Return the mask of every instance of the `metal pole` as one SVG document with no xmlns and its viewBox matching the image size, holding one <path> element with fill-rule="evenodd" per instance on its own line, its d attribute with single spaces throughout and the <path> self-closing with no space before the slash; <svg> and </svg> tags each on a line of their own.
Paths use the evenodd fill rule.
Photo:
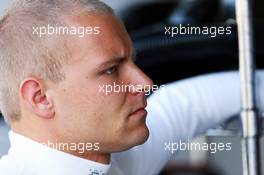
<svg viewBox="0 0 264 175">
<path fill-rule="evenodd" d="M 253 33 L 253 25 L 252 4 L 252 0 L 236 0 L 236 15 L 238 28 L 239 48 L 239 65 L 241 86 L 242 104 L 241 120 L 242 126 L 242 151 L 243 171 L 243 175 L 260 175 L 260 161 L 259 157 L 260 153 L 259 142 L 259 118 L 258 113 L 256 108 L 255 87 L 255 73 L 254 56 Z"/>
</svg>

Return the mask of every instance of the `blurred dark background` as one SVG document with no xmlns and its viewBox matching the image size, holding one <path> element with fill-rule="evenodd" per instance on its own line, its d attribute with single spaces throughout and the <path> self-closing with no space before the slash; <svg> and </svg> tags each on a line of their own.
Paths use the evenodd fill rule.
<svg viewBox="0 0 264 175">
<path fill-rule="evenodd" d="M 117 8 L 118 14 L 124 22 L 133 41 L 137 52 L 137 64 L 153 79 L 156 84 L 161 84 L 200 74 L 228 70 L 238 70 L 238 44 L 237 31 L 235 17 L 235 0 L 181 0 L 159 1 L 151 0 L 149 1 L 126 1 L 126 4 Z M 194 26 L 232 26 L 232 35 L 223 35 L 213 38 L 206 35 L 178 35 L 173 38 L 164 35 L 164 26 L 180 26 L 178 24 Z M 263 47 L 264 36 L 262 32 L 264 28 L 264 22 L 263 1 L 255 0 L 254 6 L 255 51 L 257 66 L 261 68 L 264 67 L 263 54 Z"/>
</svg>

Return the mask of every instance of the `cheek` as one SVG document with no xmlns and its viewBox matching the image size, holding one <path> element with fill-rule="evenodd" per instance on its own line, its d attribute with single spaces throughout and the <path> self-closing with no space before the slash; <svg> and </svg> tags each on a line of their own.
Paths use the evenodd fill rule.
<svg viewBox="0 0 264 175">
<path fill-rule="evenodd" d="M 78 82 L 73 82 L 72 84 L 67 86 L 65 85 L 56 92 L 54 101 L 56 113 L 60 116 L 59 117 L 65 118 L 69 117 L 73 118 L 74 117 L 78 118 L 82 112 L 86 109 L 86 113 L 89 105 L 90 106 L 96 103 L 95 100 L 97 99 L 93 97 L 94 92 L 90 90 L 92 89 L 87 88 Z"/>
<path fill-rule="evenodd" d="M 114 112 L 112 113 L 119 112 L 117 113 L 122 114 L 123 111 L 126 110 L 126 99 L 127 95 L 124 93 L 119 93 L 113 92 L 107 95 L 100 94 L 100 97 L 102 101 L 103 108 L 108 110 L 110 112 Z"/>
<path fill-rule="evenodd" d="M 85 85 L 80 83 L 72 83 L 70 87 L 65 86 L 65 88 L 61 88 L 57 95 L 57 113 L 64 123 L 69 121 L 73 123 L 79 122 L 79 124 L 83 124 L 87 125 L 87 123 L 92 123 L 98 127 L 98 125 L 106 125 L 110 124 L 114 121 L 115 122 L 121 122 L 121 118 L 125 118 L 128 112 L 126 101 L 126 97 L 127 97 L 126 93 L 117 93 L 113 92 L 107 95 L 99 92 L 99 85 L 93 83 L 93 85 L 94 86 L 89 86 L 87 84 L 92 84 L 92 83 L 88 83 Z"/>
</svg>

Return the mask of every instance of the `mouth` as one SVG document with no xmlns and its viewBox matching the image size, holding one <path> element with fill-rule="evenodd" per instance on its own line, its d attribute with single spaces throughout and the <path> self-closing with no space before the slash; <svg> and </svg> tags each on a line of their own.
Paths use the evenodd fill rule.
<svg viewBox="0 0 264 175">
<path fill-rule="evenodd" d="M 146 105 L 142 105 L 141 107 L 136 108 L 133 112 L 129 114 L 129 117 L 136 117 L 140 118 L 145 117 L 147 116 L 147 112 L 145 108 L 146 108 L 147 104 L 144 104 Z"/>
</svg>

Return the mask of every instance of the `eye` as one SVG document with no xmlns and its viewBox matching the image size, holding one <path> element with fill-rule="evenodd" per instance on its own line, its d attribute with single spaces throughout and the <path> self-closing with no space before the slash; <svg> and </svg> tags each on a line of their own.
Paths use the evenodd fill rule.
<svg viewBox="0 0 264 175">
<path fill-rule="evenodd" d="M 104 72 L 106 73 L 104 74 L 111 75 L 117 72 L 118 68 L 118 66 L 113 66 L 111 67 Z"/>
</svg>

